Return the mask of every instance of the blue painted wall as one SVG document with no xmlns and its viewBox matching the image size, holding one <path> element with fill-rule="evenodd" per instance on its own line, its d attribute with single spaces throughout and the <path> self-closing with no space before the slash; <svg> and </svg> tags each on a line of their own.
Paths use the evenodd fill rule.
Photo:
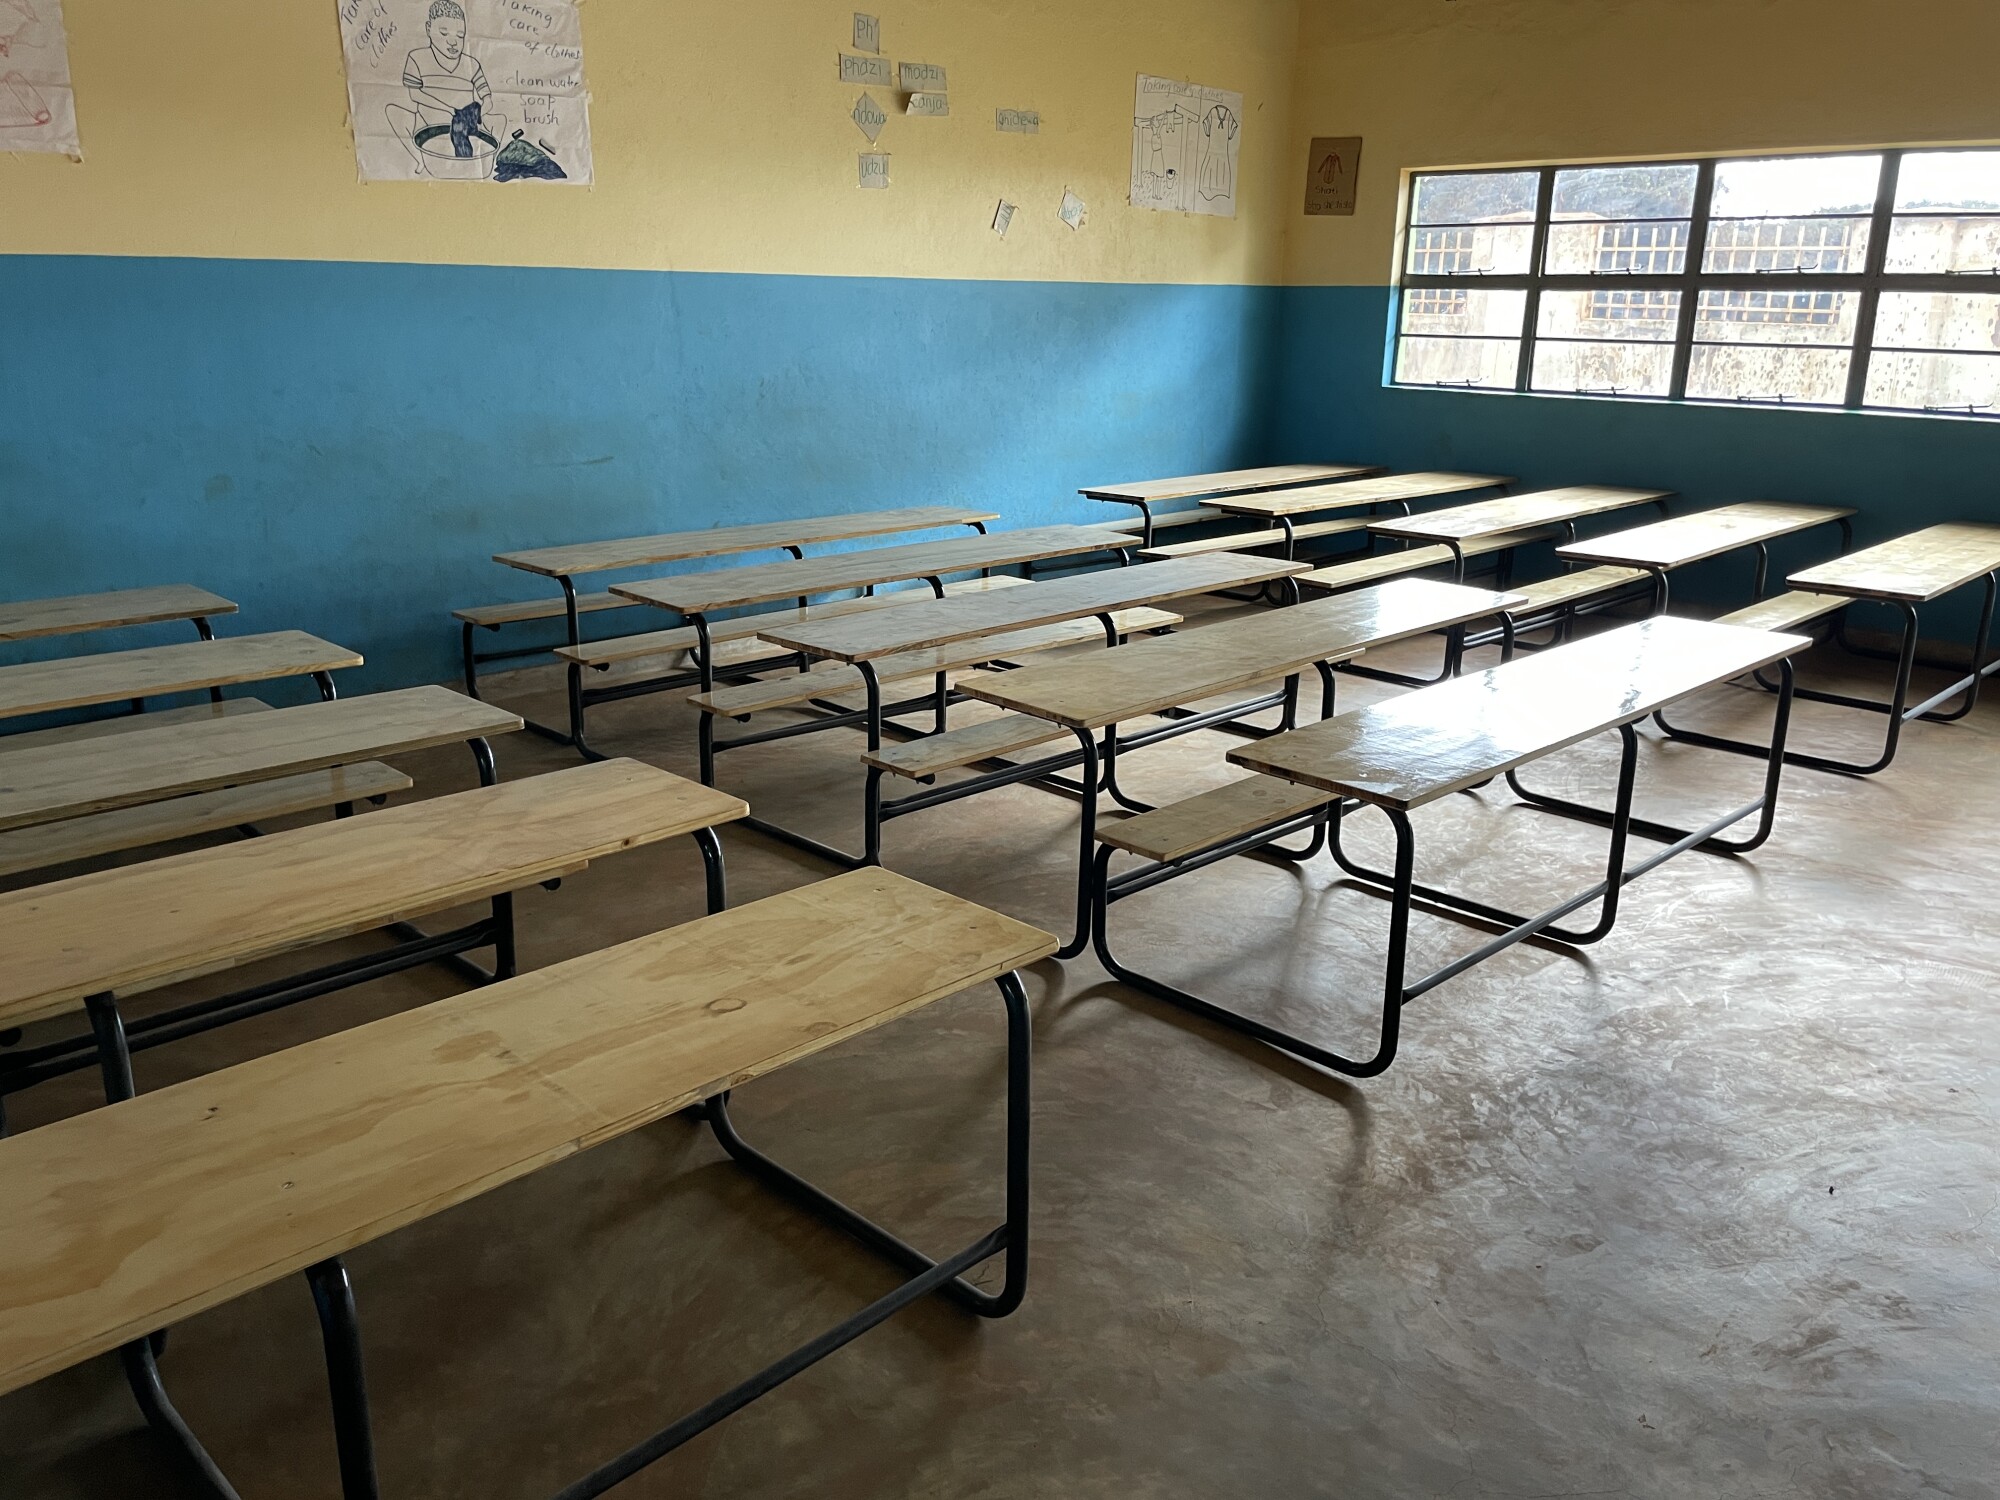
<svg viewBox="0 0 2000 1500">
<path fill-rule="evenodd" d="M 0 352 L 0 597 L 31 597 L 184 579 L 216 589 L 245 606 L 231 632 L 301 627 L 365 652 L 368 669 L 342 678 L 353 690 L 454 677 L 453 606 L 534 595 L 534 582 L 489 562 L 498 550 L 773 518 L 925 503 L 973 503 L 1003 512 L 1006 526 L 1110 517 L 1073 493 L 1083 483 L 1234 465 L 1262 457 L 1279 361 L 1277 288 L 864 279 L 188 259 L 0 256 L 0 303 L 10 310 Z"/>
</svg>

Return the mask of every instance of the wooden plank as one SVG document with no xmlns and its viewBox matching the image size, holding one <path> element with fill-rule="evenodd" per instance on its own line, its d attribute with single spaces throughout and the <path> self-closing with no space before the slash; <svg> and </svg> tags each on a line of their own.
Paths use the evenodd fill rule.
<svg viewBox="0 0 2000 1500">
<path fill-rule="evenodd" d="M 1787 582 L 1795 589 L 1881 600 L 1920 603 L 1935 599 L 2000 568 L 2000 524 L 1950 523 L 1929 527 L 1791 575 Z"/>
<path fill-rule="evenodd" d="M 550 577 L 566 577 L 706 557 L 991 522 L 999 518 L 997 513 L 979 509 L 937 506 L 886 510 L 761 523 L 562 546 L 495 555 L 494 562 Z"/>
<path fill-rule="evenodd" d="M 1580 602 L 1649 580 L 1654 575 L 1636 568 L 1607 566 L 1580 570 L 1525 585 L 1509 585 L 1525 601 L 1522 606 L 1510 612 L 1518 615 Z"/>
<path fill-rule="evenodd" d="M 1158 862 L 1168 863 L 1329 804 L 1333 795 L 1272 777 L 1253 776 L 1128 819 L 1098 823 L 1096 830 L 1097 841 Z"/>
<path fill-rule="evenodd" d="M 1317 662 L 1343 662 L 1373 647 L 1494 614 L 1516 603 L 1520 596 L 1425 580 L 1401 580 L 1380 587 L 1222 621 L 1167 637 L 1136 641 L 1104 654 L 966 680 L 959 687 L 965 695 L 1074 728 L 1097 729 L 1301 671 Z"/>
<path fill-rule="evenodd" d="M 565 600 L 557 598 L 473 607 L 453 611 L 454 618 L 478 626 L 491 628 L 506 624 L 546 619 L 565 619 L 567 615 Z M 635 602 L 606 592 L 578 594 L 577 607 L 579 615 L 637 606 Z"/>
<path fill-rule="evenodd" d="M 1229 761 L 1254 771 L 1399 810 L 1414 808 L 1621 724 L 1633 722 L 1690 694 L 1808 648 L 1810 639 L 1662 615 L 1350 712 L 1231 752 Z"/>
<path fill-rule="evenodd" d="M 616 585 L 613 592 L 689 615 L 954 573 L 1016 564 L 1133 545 L 1136 539 L 1114 527 L 1063 525 L 855 552 Z"/>
<path fill-rule="evenodd" d="M 1300 576 L 1301 587 L 1339 591 L 1451 564 L 1451 551 L 1441 546 L 1407 548 L 1322 567 Z M 1536 529 L 1481 538 L 1463 544 L 1462 553 L 1468 560 L 1552 539 L 1560 533 L 1553 528 Z"/>
<path fill-rule="evenodd" d="M 0 603 L 0 643 L 136 625 L 194 619 L 236 613 L 237 604 L 193 585 L 166 585 L 102 593 Z"/>
<path fill-rule="evenodd" d="M 256 698 L 236 697 L 219 703 L 205 702 L 179 708 L 122 714 L 30 732 L 0 735 L 0 756 L 31 748 L 148 730 L 182 723 L 201 722 L 270 710 L 270 705 Z"/>
<path fill-rule="evenodd" d="M 0 830 L 94 813 L 175 796 L 367 760 L 520 730 L 520 717 L 435 685 L 206 722 L 185 724 L 0 755 Z"/>
<path fill-rule="evenodd" d="M 0 896 L 0 945 L 11 959 L 0 971 L 0 1026 L 17 1025 L 74 1008 L 89 994 L 155 986 L 524 887 L 597 858 L 740 818 L 748 813 L 741 799 L 632 760 L 612 760 L 29 888 Z"/>
<path fill-rule="evenodd" d="M 1673 491 L 1599 486 L 1575 486 L 1499 498 L 1414 515 L 1383 518 L 1372 523 L 1371 529 L 1380 535 L 1424 541 L 1466 540 L 1498 533 L 1563 523 L 1671 498 Z"/>
<path fill-rule="evenodd" d="M 1218 508 L 1238 514 L 1272 518 L 1324 510 L 1400 502 L 1504 486 L 1515 482 L 1510 476 L 1439 471 L 1387 475 L 1341 484 L 1285 490 L 1267 494 L 1219 499 L 1212 503 Z"/>
<path fill-rule="evenodd" d="M 27 1132 L 0 1145 L 0 1265 L 0 1393 L 7 1392 L 650 1123 L 1054 952 L 1050 935 L 880 869 L 860 870 Z"/>
<path fill-rule="evenodd" d="M 863 752 L 862 763 L 911 778 L 921 778 L 1033 747 L 1064 736 L 1065 730 L 1044 720 L 1024 715 L 1004 715 L 872 752 Z"/>
<path fill-rule="evenodd" d="M 1132 502 L 1243 494 L 1263 490 L 1351 478 L 1381 473 L 1380 466 L 1296 464 L 1252 468 L 1083 488 L 1078 493 L 1089 499 Z"/>
<path fill-rule="evenodd" d="M 845 661 L 862 661 L 961 640 L 1253 584 L 1308 571 L 1309 564 L 1226 553 L 1208 556 L 1174 559 L 1045 581 L 984 598 L 937 600 L 886 613 L 801 627 L 767 629 L 764 638 L 811 655 Z"/>
<path fill-rule="evenodd" d="M 322 809 L 406 790 L 414 784 L 407 775 L 378 761 L 217 790 L 0 833 L 0 877 L 101 855 L 253 824 L 276 817 Z"/>
<path fill-rule="evenodd" d="M 25 663 L 0 668 L 0 719 L 334 670 L 361 665 L 362 656 L 297 630 Z"/>
<path fill-rule="evenodd" d="M 1853 508 L 1770 502 L 1748 502 L 1721 506 L 1562 546 L 1556 550 L 1563 559 L 1646 568 L 1673 569 L 1855 515 Z"/>
<path fill-rule="evenodd" d="M 1204 538 L 1141 549 L 1138 556 L 1149 561 L 1227 551 L 1241 551 L 1283 545 L 1287 538 L 1282 528 Z M 1368 518 L 1356 517 L 1299 524 L 1294 527 L 1292 535 L 1297 541 L 1367 530 Z"/>
<path fill-rule="evenodd" d="M 1784 593 L 1718 617 L 1718 622 L 1765 630 L 1792 630 L 1825 617 L 1847 606 L 1851 601 L 1848 596 L 1794 591 Z"/>
</svg>

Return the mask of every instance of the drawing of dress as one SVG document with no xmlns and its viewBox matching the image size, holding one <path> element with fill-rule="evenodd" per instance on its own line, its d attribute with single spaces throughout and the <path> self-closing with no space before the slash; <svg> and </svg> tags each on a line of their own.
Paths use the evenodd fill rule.
<svg viewBox="0 0 2000 1500">
<path fill-rule="evenodd" d="M 1237 135 L 1239 123 L 1234 113 L 1219 104 L 1208 111 L 1202 121 L 1203 138 L 1198 183 L 1199 190 L 1206 200 L 1233 198 L 1233 167 L 1230 149 Z"/>
</svg>

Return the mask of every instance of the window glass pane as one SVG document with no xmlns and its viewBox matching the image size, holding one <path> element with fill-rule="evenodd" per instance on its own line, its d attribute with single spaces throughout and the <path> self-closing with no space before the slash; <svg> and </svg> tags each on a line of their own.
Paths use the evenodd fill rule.
<svg viewBox="0 0 2000 1500">
<path fill-rule="evenodd" d="M 1671 344 L 1549 340 L 1536 342 L 1531 383 L 1536 390 L 1579 394 L 1666 395 L 1670 386 L 1673 352 Z"/>
<path fill-rule="evenodd" d="M 1570 223 L 1551 225 L 1546 252 L 1545 272 L 1556 275 L 1599 274 L 1675 275 L 1684 270 L 1689 229 L 1687 223 Z"/>
<path fill-rule="evenodd" d="M 1410 275 L 1519 275 L 1528 272 L 1533 232 L 1532 222 L 1515 225 L 1488 225 L 1435 228 L 1413 227 L 1410 232 L 1406 269 Z"/>
<path fill-rule="evenodd" d="M 1702 292 L 1697 307 L 1694 332 L 1696 343 L 1760 343 L 1852 345 L 1860 296 L 1847 292 L 1743 289 Z"/>
<path fill-rule="evenodd" d="M 1681 295 L 1678 291 L 1630 289 L 1617 286 L 1583 291 L 1544 291 L 1539 304 L 1537 334 L 1545 337 L 1656 341 L 1672 341 L 1676 335 Z"/>
<path fill-rule="evenodd" d="M 1897 213 L 1952 211 L 2000 212 L 2000 151 L 1968 151 L 1906 154 L 1899 169 L 1895 208 Z"/>
<path fill-rule="evenodd" d="M 1560 170 L 1556 175 L 1552 219 L 1590 219 L 1685 218 L 1691 216 L 1698 169 L 1692 164 L 1658 165 L 1634 165 Z"/>
<path fill-rule="evenodd" d="M 1882 158 L 1878 155 L 1789 158 L 1721 162 L 1717 165 L 1711 211 L 1716 217 L 1795 216 L 1872 210 L 1878 194 Z"/>
<path fill-rule="evenodd" d="M 1395 378 L 1399 383 L 1455 385 L 1488 388 L 1512 389 L 1515 385 L 1519 352 L 1519 339 L 1459 339 L 1406 336 L 1399 341 Z"/>
<path fill-rule="evenodd" d="M 1867 405 L 1937 411 L 1957 410 L 1973 414 L 2000 410 L 2000 354 L 1948 354 L 1876 353 L 1871 359 L 1864 399 Z"/>
<path fill-rule="evenodd" d="M 1520 337 L 1524 323 L 1526 296 L 1525 291 L 1445 288 L 1413 288 L 1403 292 L 1401 326 L 1404 333 L 1466 337 Z"/>
<path fill-rule="evenodd" d="M 1746 220 L 1719 219 L 1712 222 L 1702 270 L 1710 273 L 1735 274 L 1768 272 L 1846 274 L 1860 273 L 1864 268 L 1870 225 L 1867 219 L 1768 219 Z"/>
<path fill-rule="evenodd" d="M 1879 300 L 1874 339 L 1877 348 L 1946 349 L 1991 353 L 2000 350 L 2000 296 L 1972 294 L 1884 292 Z"/>
<path fill-rule="evenodd" d="M 1425 174 L 1416 179 L 1411 223 L 1418 224 L 1449 224 L 1534 219 L 1541 174 L 1530 172 L 1499 173 Z"/>
<path fill-rule="evenodd" d="M 1846 349 L 1766 348 L 1724 344 L 1698 344 L 1691 353 L 1687 395 L 1693 399 L 1796 403 L 1841 404 L 1844 400 L 1850 353 Z"/>
<path fill-rule="evenodd" d="M 1884 265 L 1887 272 L 1906 274 L 2000 271 L 2000 218 L 1958 217 L 1920 217 L 1894 220 Z"/>
</svg>

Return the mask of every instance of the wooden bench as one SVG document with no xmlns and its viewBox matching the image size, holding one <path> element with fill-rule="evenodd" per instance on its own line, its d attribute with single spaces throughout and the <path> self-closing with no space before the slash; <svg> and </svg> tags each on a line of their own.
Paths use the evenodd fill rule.
<svg viewBox="0 0 2000 1500">
<path fill-rule="evenodd" d="M 1441 545 L 1408 548 L 1377 554 L 1305 572 L 1298 577 L 1300 588 L 1338 593 L 1440 568 L 1450 568 L 1456 559 L 1452 550 Z M 1499 586 L 1507 586 L 1504 569 L 1514 549 L 1552 539 L 1561 534 L 1554 528 L 1543 527 L 1483 537 L 1465 544 L 1459 551 L 1464 560 L 1496 555 L 1502 559 L 1503 573 L 1498 580 Z"/>
<path fill-rule="evenodd" d="M 689 834 L 698 836 L 711 874 L 711 909 L 722 906 L 721 850 L 704 831 L 748 812 L 741 800 L 634 761 L 610 761 L 46 884 L 0 896 L 0 944 L 11 958 L 0 974 L 0 1031 L 91 1008 L 94 1032 L 0 1053 L 0 1098 L 49 1078 L 97 1064 L 129 1074 L 131 1053 L 346 987 L 484 947 L 496 949 L 495 973 L 505 978 L 515 971 L 512 893 L 580 871 L 605 855 Z M 118 1001 L 133 994 L 361 932 L 397 928 L 439 911 L 478 901 L 492 902 L 491 916 L 444 935 L 418 934 L 391 948 L 124 1023 Z"/>
<path fill-rule="evenodd" d="M 1267 523 L 1263 530 L 1143 549 L 1140 555 L 1151 558 L 1276 546 L 1287 559 L 1295 556 L 1298 541 L 1367 531 L 1369 520 L 1350 516 L 1302 523 L 1298 517 L 1334 510 L 1372 509 L 1387 505 L 1406 515 L 1412 500 L 1507 485 L 1512 480 L 1504 476 L 1428 471 L 1419 473 L 1386 475 L 1218 498 L 1211 502 L 1215 508 L 1236 517 L 1257 519 Z"/>
<path fill-rule="evenodd" d="M 1891 694 L 1887 701 L 1799 687 L 1798 698 L 1884 715 L 1887 725 L 1880 753 L 1868 761 L 1790 751 L 1788 762 L 1812 769 L 1859 776 L 1879 773 L 1895 761 L 1904 724 L 1915 721 L 1952 722 L 1965 718 L 1976 706 L 1984 679 L 2000 669 L 2000 658 L 1987 660 L 1996 596 L 2000 594 L 2000 525 L 1951 523 L 1929 527 L 1789 575 L 1792 592 L 1737 613 L 1738 622 L 1777 628 L 1835 616 L 1837 638 L 1849 652 L 1895 663 Z M 1919 662 L 1920 607 L 1972 584 L 1984 582 L 1983 600 L 1967 663 Z M 1889 653 L 1862 646 L 1847 637 L 1841 612 L 1856 601 L 1893 608 L 1902 618 L 1898 648 Z M 1656 721 L 1672 737 L 1702 746 L 1762 757 L 1769 748 L 1751 742 L 1678 728 L 1661 716 Z M 1955 680 L 1914 705 L 1909 704 L 1915 668 L 1920 664 L 1949 670 Z M 1954 698 L 1963 698 L 1955 709 L 1940 708 Z"/>
<path fill-rule="evenodd" d="M 153 1332 L 303 1270 L 320 1313 L 345 1495 L 378 1493 L 353 1287 L 339 1256 L 542 1168 L 698 1106 L 724 1148 L 753 1175 L 884 1258 L 909 1279 L 824 1335 L 598 1468 L 565 1493 L 596 1495 L 932 1291 L 986 1318 L 1013 1312 L 1025 1295 L 1029 1193 L 1029 1010 L 1015 971 L 1052 951 L 1049 935 L 877 869 L 806 887 L 24 1133 L 0 1146 L 0 1264 L 0 1394 L 116 1349 L 153 1422 L 194 1468 L 227 1485 L 169 1403 L 147 1340 Z M 954 994 L 991 982 L 1005 999 L 1007 1045 L 1005 1208 L 1001 1222 L 954 1254 L 935 1260 L 801 1181 L 742 1139 L 727 1112 L 728 1092 Z M 998 1255 L 1005 1271 L 996 1291 L 980 1291 L 964 1274 Z M 449 1488 L 439 1474 L 417 1488 Z"/>
<path fill-rule="evenodd" d="M 1574 540 L 1574 526 L 1583 519 L 1644 505 L 1656 505 L 1664 515 L 1673 491 L 1605 486 L 1572 486 L 1470 503 L 1415 515 L 1380 519 L 1370 525 L 1375 534 L 1414 543 L 1439 544 L 1452 554 L 1453 581 L 1460 581 L 1470 544 L 1497 536 L 1549 527 L 1559 528 L 1565 541 Z"/>
<path fill-rule="evenodd" d="M 333 697 L 332 670 L 362 665 L 361 655 L 301 632 L 289 631 L 85 656 L 42 660 L 0 668 L 0 720 L 122 701 L 140 703 L 146 698 L 227 686 L 304 675 L 312 675 L 323 697 Z M 8 743 L 0 738 L 0 752 Z"/>
<path fill-rule="evenodd" d="M 1141 512 L 1142 546 L 1152 547 L 1156 529 L 1215 518 L 1208 504 L 1158 514 L 1154 507 L 1165 501 L 1236 496 L 1276 489 L 1323 484 L 1381 473 L 1380 466 L 1295 464 L 1258 467 L 1082 488 L 1079 492 L 1084 498 L 1134 506 Z"/>
<path fill-rule="evenodd" d="M 1164 544 L 1141 549 L 1138 555 L 1144 560 L 1155 560 L 1220 552 L 1251 551 L 1272 547 L 1283 549 L 1283 555 L 1290 557 L 1297 541 L 1349 534 L 1367 529 L 1368 519 L 1350 517 L 1298 524 L 1286 529 L 1272 529 L 1199 538 L 1183 542 Z"/>
<path fill-rule="evenodd" d="M 211 618 L 237 612 L 237 604 L 193 585 L 165 585 L 103 593 L 0 603 L 0 643 L 148 624 L 191 621 L 203 639 L 212 639 Z"/>
<path fill-rule="evenodd" d="M 1773 831 L 1791 698 L 1790 656 L 1810 645 L 1809 639 L 1673 617 L 1656 617 L 1316 723 L 1230 752 L 1229 760 L 1280 785 L 1234 784 L 1102 831 L 1092 877 L 1093 937 L 1100 962 L 1122 982 L 1314 1064 L 1357 1077 L 1381 1074 L 1395 1059 L 1403 1006 L 1516 943 L 1538 936 L 1573 945 L 1596 943 L 1613 930 L 1623 886 L 1690 848 L 1739 854 L 1759 848 Z M 1275 852 L 1302 861 L 1325 845 L 1343 873 L 1389 895 L 1391 910 L 1379 1038 L 1373 1053 L 1352 1057 L 1130 968 L 1111 952 L 1107 914 L 1115 903 L 1234 855 Z M 1416 882 L 1412 811 L 1501 777 L 1531 806 L 1610 827 L 1607 876 L 1584 892 L 1530 917 Z M 1782 661 L 1784 678 L 1762 795 L 1700 828 L 1686 831 L 1633 814 L 1640 718 L 1720 682 Z M 1621 760 L 1614 806 L 1605 811 L 1526 789 L 1518 778 L 1519 767 L 1610 730 L 1621 736 Z M 1502 933 L 1419 979 L 1407 977 L 1409 918 L 1416 902 L 1491 927 Z M 1383 810 L 1395 834 L 1394 869 L 1388 873 L 1360 865 L 1341 845 L 1342 819 L 1351 806 Z M 1599 918 L 1587 930 L 1561 927 L 1563 919 L 1596 902 Z M 1627 841 L 1634 834 L 1666 847 L 1628 864 Z M 1148 862 L 1113 878 L 1109 866 L 1120 849 Z M 1278 849 L 1277 839 L 1310 830 L 1313 842 L 1303 852 Z M 1735 840 L 1720 837 L 1728 828 L 1755 816 L 1755 832 Z"/>
</svg>

